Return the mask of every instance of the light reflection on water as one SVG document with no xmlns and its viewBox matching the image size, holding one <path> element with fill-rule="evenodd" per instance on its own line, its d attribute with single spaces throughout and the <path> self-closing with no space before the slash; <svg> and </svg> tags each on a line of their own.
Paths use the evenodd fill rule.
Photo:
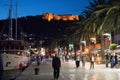
<svg viewBox="0 0 120 80">
<path fill-rule="evenodd" d="M 90 78 L 90 80 L 100 80 L 99 77 L 99 75 L 97 74 L 93 74 Z"/>
<path fill-rule="evenodd" d="M 101 71 L 95 70 L 97 71 L 92 71 L 94 72 L 89 73 L 88 78 L 88 80 L 119 80 L 119 76 L 117 72 L 113 70 L 109 71 Z"/>
<path fill-rule="evenodd" d="M 14 80 L 16 77 L 17 75 L 18 77 L 21 72 L 20 70 L 8 70 L 6 71 L 1 71 L 0 74 L 0 80 Z"/>
</svg>

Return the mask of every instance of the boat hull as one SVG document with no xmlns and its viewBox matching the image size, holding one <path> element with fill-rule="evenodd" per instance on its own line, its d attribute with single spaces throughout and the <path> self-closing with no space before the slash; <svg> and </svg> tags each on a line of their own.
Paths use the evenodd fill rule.
<svg viewBox="0 0 120 80">
<path fill-rule="evenodd" d="M 20 69 L 19 64 L 22 63 L 25 68 L 29 62 L 30 58 L 29 60 L 29 57 L 25 56 L 23 56 L 12 54 L 0 54 L 1 59 L 0 63 L 1 61 L 1 69 L 6 70 Z"/>
</svg>

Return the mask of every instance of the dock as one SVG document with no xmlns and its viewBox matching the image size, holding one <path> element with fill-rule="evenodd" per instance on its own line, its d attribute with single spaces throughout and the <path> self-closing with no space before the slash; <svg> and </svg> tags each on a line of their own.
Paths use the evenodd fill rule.
<svg viewBox="0 0 120 80">
<path fill-rule="evenodd" d="M 58 80 L 120 80 L 120 69 L 116 68 L 111 69 L 110 67 L 110 63 L 109 66 L 109 68 L 107 68 L 106 69 L 105 64 L 95 64 L 95 68 L 92 70 L 90 70 L 90 63 L 88 62 L 86 62 L 86 65 L 83 69 L 82 64 L 83 63 L 80 63 L 80 67 L 78 68 L 75 67 L 75 61 L 73 60 L 69 60 L 71 61 L 63 62 L 62 62 L 61 66 L 60 75 Z M 34 62 L 20 74 L 17 76 L 15 80 L 54 80 L 53 75 L 53 71 L 51 63 L 51 60 L 47 60 L 44 62 L 40 63 L 40 64 L 38 67 L 37 64 Z M 35 74 L 35 68 L 38 68 L 39 69 L 38 74 Z"/>
<path fill-rule="evenodd" d="M 37 63 L 34 62 L 33 63 L 31 63 L 31 65 L 27 68 L 20 75 L 18 75 L 18 77 L 15 80 L 50 80 L 51 77 L 51 80 L 52 80 L 53 77 L 53 70 L 50 64 L 52 63 L 49 61 L 48 62 L 42 62 L 42 63 L 41 62 L 39 66 L 37 65 Z M 37 74 L 35 73 L 35 68 L 38 68 L 39 69 Z M 48 63 L 49 62 L 49 63 Z"/>
</svg>

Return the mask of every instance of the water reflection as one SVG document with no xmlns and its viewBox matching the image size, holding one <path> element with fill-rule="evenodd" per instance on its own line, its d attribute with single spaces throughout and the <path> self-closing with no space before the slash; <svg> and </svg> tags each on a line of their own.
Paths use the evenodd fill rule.
<svg viewBox="0 0 120 80">
<path fill-rule="evenodd" d="M 89 78 L 87 79 L 92 80 L 100 80 L 99 77 L 99 75 L 98 74 L 94 74 Z"/>
<path fill-rule="evenodd" d="M 101 72 L 103 71 L 96 71 L 98 70 L 94 71 L 88 74 L 88 75 L 87 79 L 90 80 L 119 80 L 118 73 L 114 72 L 109 72 L 105 71 Z"/>
<path fill-rule="evenodd" d="M 0 74 L 0 80 L 13 80 L 18 76 L 20 76 L 18 75 L 22 72 L 19 70 L 9 70 L 5 71 L 1 71 Z"/>
</svg>

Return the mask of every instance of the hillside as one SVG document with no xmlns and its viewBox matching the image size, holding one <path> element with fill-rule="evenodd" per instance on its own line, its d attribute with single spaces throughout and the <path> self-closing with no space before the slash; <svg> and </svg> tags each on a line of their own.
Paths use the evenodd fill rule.
<svg viewBox="0 0 120 80">
<path fill-rule="evenodd" d="M 62 34 L 62 36 L 65 32 L 66 28 L 70 27 L 70 25 L 71 27 L 73 23 L 77 21 L 68 21 L 58 20 L 60 21 L 55 20 L 47 21 L 49 20 L 44 20 L 41 15 L 36 15 L 38 16 L 30 16 L 22 17 L 17 19 L 18 31 L 18 36 L 19 34 L 18 39 L 22 38 L 21 37 L 21 32 L 27 35 L 27 38 L 32 34 L 34 34 L 35 37 L 36 35 L 36 40 L 45 40 L 43 41 L 54 39 Z M 0 33 L 1 31 L 0 35 L 1 33 L 0 38 L 2 39 L 4 38 L 2 34 L 4 34 L 8 35 L 7 31 L 8 33 L 9 20 L 1 20 L 0 23 Z M 14 35 L 15 33 L 15 19 L 13 19 L 13 36 L 16 36 Z M 25 39 L 27 40 L 29 39 Z M 23 38 L 23 35 L 22 36 Z"/>
</svg>

